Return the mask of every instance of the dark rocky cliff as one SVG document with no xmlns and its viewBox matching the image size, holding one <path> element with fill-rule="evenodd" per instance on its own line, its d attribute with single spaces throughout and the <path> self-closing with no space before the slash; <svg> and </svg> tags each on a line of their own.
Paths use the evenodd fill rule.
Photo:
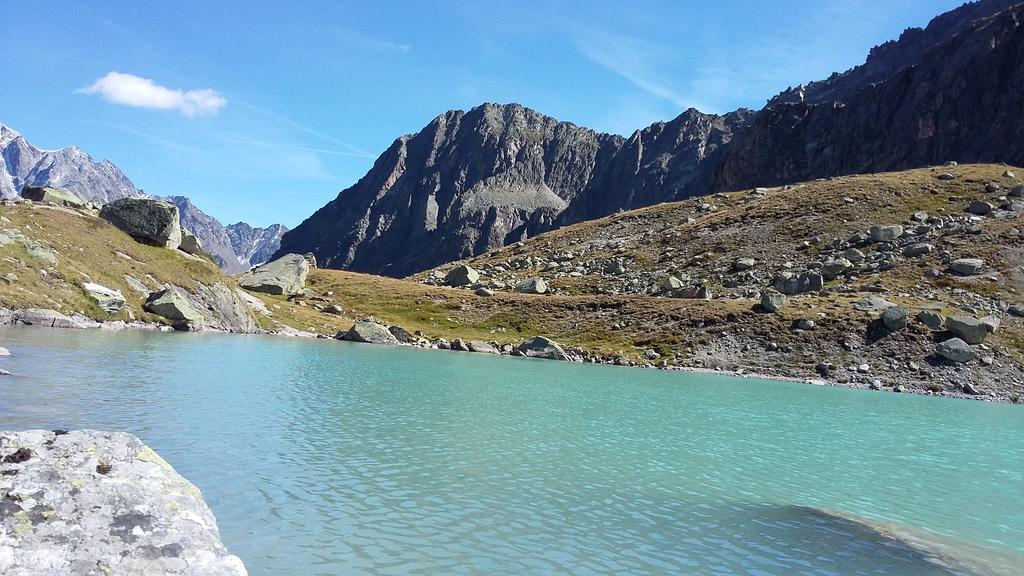
<svg viewBox="0 0 1024 576">
<path fill-rule="evenodd" d="M 760 111 L 741 110 L 720 116 L 688 110 L 672 121 L 655 123 L 625 139 L 561 122 L 518 105 L 486 104 L 471 110 L 446 112 L 416 134 L 398 138 L 378 160 L 368 174 L 283 237 L 280 252 L 314 252 L 321 266 L 400 276 L 473 255 L 558 227 L 634 208 L 711 192 L 845 174 L 907 168 L 955 159 L 960 161 L 1024 163 L 1024 98 L 1019 89 L 1024 79 L 1024 6 L 1008 0 L 982 0 L 937 17 L 924 29 L 908 29 L 899 39 L 875 48 L 863 65 L 829 79 L 782 92 Z"/>
</svg>

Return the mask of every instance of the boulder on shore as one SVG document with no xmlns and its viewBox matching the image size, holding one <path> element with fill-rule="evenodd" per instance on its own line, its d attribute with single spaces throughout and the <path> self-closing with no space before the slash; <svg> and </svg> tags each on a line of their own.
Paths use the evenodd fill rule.
<svg viewBox="0 0 1024 576">
<path fill-rule="evenodd" d="M 171 466 L 136 437 L 126 433 L 83 430 L 69 432 L 30 430 L 15 432 L 0 432 L 0 493 L 5 495 L 0 506 L 0 573 L 11 575 L 46 574 L 174 574 L 192 576 L 244 576 L 247 571 L 239 558 L 231 554 L 222 543 L 214 517 L 197 488 L 175 472 Z"/>
<path fill-rule="evenodd" d="M 28 186 L 23 189 L 21 193 L 22 197 L 28 200 L 73 208 L 81 208 L 85 206 L 86 202 L 70 191 L 62 188 Z"/>
<path fill-rule="evenodd" d="M 139 241 L 173 249 L 178 248 L 182 240 L 182 232 L 180 224 L 178 207 L 167 201 L 145 198 L 123 198 L 104 205 L 100 211 L 100 217 Z"/>
<path fill-rule="evenodd" d="M 26 325 L 59 328 L 86 328 L 84 324 L 61 313 L 53 310 L 38 308 L 30 308 L 22 310 L 16 310 L 13 316 L 13 323 L 18 323 Z"/>
<path fill-rule="evenodd" d="M 193 330 L 201 328 L 204 323 L 204 316 L 194 308 L 182 289 L 177 286 L 151 293 L 143 307 L 147 311 L 170 320 L 173 327 L 178 330 Z"/>
<path fill-rule="evenodd" d="M 500 351 L 493 345 L 487 342 L 479 340 L 471 340 L 466 343 L 469 351 L 479 353 L 500 354 Z"/>
<path fill-rule="evenodd" d="M 975 353 L 971 347 L 963 340 L 959 338 L 953 338 L 940 343 L 936 347 L 936 353 L 941 357 L 955 363 L 965 363 L 975 359 Z"/>
<path fill-rule="evenodd" d="M 260 266 L 242 275 L 238 281 L 240 286 L 246 289 L 258 292 L 288 296 L 296 294 L 303 290 L 310 268 L 309 261 L 303 256 L 299 254 L 287 254 L 277 259 Z"/>
<path fill-rule="evenodd" d="M 534 336 L 519 344 L 515 349 L 520 355 L 535 358 L 541 358 L 557 360 L 569 360 L 568 356 L 564 351 L 561 346 L 552 340 L 543 336 Z"/>
<path fill-rule="evenodd" d="M 386 326 L 369 320 L 359 320 L 346 332 L 339 332 L 335 337 L 336 339 L 354 342 L 395 345 L 399 344 L 399 340 L 395 336 Z"/>
</svg>

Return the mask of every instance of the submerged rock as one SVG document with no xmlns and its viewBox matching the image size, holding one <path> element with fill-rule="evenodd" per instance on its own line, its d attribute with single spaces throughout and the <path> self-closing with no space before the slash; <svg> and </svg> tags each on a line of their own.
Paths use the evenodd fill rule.
<svg viewBox="0 0 1024 576">
<path fill-rule="evenodd" d="M 123 198 L 104 205 L 100 212 L 100 217 L 140 241 L 173 249 L 181 246 L 182 234 L 177 206 L 169 202 L 146 198 Z"/>
<path fill-rule="evenodd" d="M 543 336 L 537 336 L 530 338 L 518 345 L 515 349 L 518 353 L 524 356 L 536 358 L 543 358 L 557 360 L 569 360 L 568 356 L 564 351 L 561 346 L 552 340 Z"/>
<path fill-rule="evenodd" d="M 6 495 L 0 504 L 0 575 L 55 574 L 171 574 L 193 576 L 244 576 L 247 571 L 239 558 L 230 554 L 221 541 L 216 522 L 197 488 L 175 472 L 170 465 L 131 434 L 86 430 L 58 433 L 41 430 L 0 433 L 0 494 Z"/>
<path fill-rule="evenodd" d="M 287 254 L 277 259 L 260 266 L 242 275 L 238 281 L 240 286 L 253 291 L 279 295 L 295 295 L 303 290 L 310 268 L 310 263 L 305 257 L 299 254 Z"/>
</svg>

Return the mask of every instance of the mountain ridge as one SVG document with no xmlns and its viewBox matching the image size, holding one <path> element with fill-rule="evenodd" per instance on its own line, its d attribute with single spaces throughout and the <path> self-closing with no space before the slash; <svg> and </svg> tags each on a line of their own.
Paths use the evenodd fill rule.
<svg viewBox="0 0 1024 576">
<path fill-rule="evenodd" d="M 562 226 L 634 208 L 709 193 L 867 171 L 877 172 L 932 164 L 951 159 L 975 162 L 1024 162 L 1020 120 L 1007 116 L 1024 102 L 1010 87 L 1024 74 L 1021 3 L 1004 0 L 985 0 L 968 4 L 934 18 L 927 27 L 907 29 L 900 38 L 873 49 L 864 64 L 820 82 L 804 85 L 798 100 L 789 88 L 758 111 L 742 109 L 718 116 L 688 109 L 671 121 L 656 123 L 625 138 L 558 121 L 517 104 L 487 104 L 465 111 L 450 111 L 436 117 L 422 131 L 396 139 L 362 178 L 283 237 L 280 252 L 312 252 L 324 266 L 400 277 L 453 260 L 478 254 Z M 990 145 L 978 141 L 976 133 L 994 126 Z M 966 87 L 959 77 L 972 79 Z"/>
<path fill-rule="evenodd" d="M 119 168 L 107 159 L 96 163 L 81 147 L 73 146 L 52 150 L 44 150 L 33 145 L 19 132 L 0 122 L 0 197 L 16 198 L 25 186 L 48 186 L 68 189 L 84 200 L 103 203 L 127 197 L 148 197 L 146 193 L 135 186 Z M 267 228 L 251 228 L 249 234 L 254 236 L 241 252 L 237 252 L 225 226 L 194 205 L 188 197 L 179 195 L 165 198 L 178 206 L 180 223 L 198 236 L 204 248 L 227 274 L 244 272 L 254 266 L 264 263 L 279 245 L 279 239 L 285 228 L 277 223 Z"/>
</svg>

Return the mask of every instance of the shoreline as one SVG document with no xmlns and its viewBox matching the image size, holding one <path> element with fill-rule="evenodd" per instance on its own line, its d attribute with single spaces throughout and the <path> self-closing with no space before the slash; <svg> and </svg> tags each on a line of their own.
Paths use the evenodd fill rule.
<svg viewBox="0 0 1024 576">
<path fill-rule="evenodd" d="M 562 360 L 551 360 L 577 364 L 587 364 L 611 367 L 660 370 L 668 372 L 679 372 L 725 376 L 746 379 L 755 379 L 818 386 L 916 395 L 1007 404 L 1020 404 L 1009 399 L 986 395 L 971 395 L 964 393 L 944 392 L 940 393 L 903 386 L 902 390 L 875 388 L 856 381 L 844 382 L 828 378 L 805 378 L 748 371 L 742 368 L 731 370 L 691 366 L 667 365 L 660 366 L 652 363 L 641 363 L 630 361 L 621 362 L 594 352 L 571 347 L 570 351 L 582 353 L 586 358 L 579 355 Z M 75 326 L 59 325 L 48 326 L 22 323 L 17 318 L 18 309 L 0 308 L 0 325 L 22 328 L 48 328 L 82 330 L 103 330 L 110 331 L 133 330 L 161 332 L 185 332 L 163 324 L 148 322 L 100 321 L 78 315 L 67 317 L 79 324 Z M 232 335 L 253 335 L 289 338 L 305 338 L 319 340 L 341 340 L 337 338 L 287 327 L 281 330 L 261 330 L 253 332 L 235 332 L 213 328 L 205 328 L 194 333 L 208 332 Z M 366 344 L 416 348 L 441 352 L 463 352 L 473 354 L 515 357 L 526 357 L 521 354 L 502 352 L 500 346 L 495 354 L 439 347 L 434 345 L 400 342 L 394 343 L 378 343 L 353 342 Z"/>
</svg>

